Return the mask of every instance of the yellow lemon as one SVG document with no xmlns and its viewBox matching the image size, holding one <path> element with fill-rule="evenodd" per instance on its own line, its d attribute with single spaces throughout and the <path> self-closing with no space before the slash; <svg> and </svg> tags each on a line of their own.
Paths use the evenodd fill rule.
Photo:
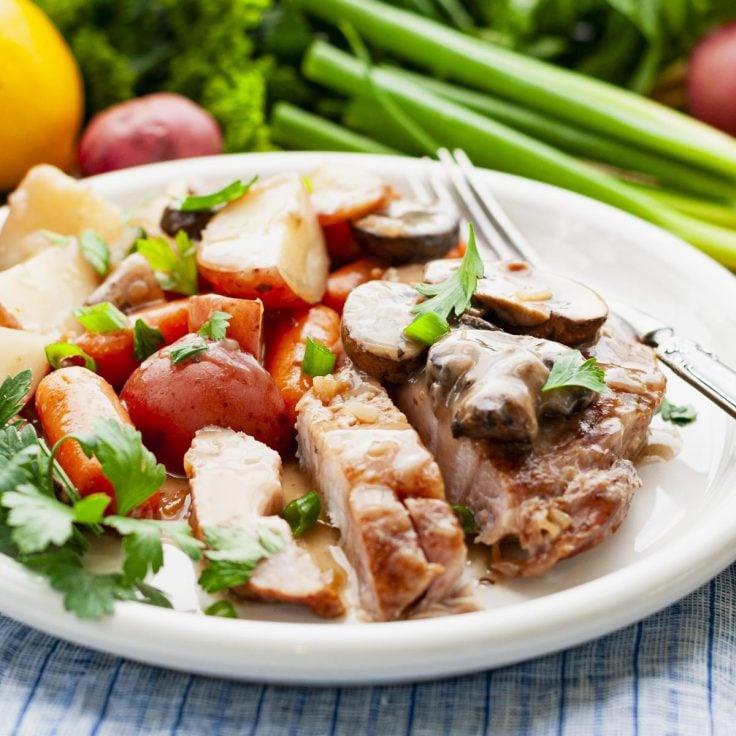
<svg viewBox="0 0 736 736">
<path fill-rule="evenodd" d="M 44 13 L 29 0 L 0 0 L 0 191 L 12 189 L 32 165 L 45 162 L 68 170 L 75 161 L 75 143 L 83 112 L 83 91 L 80 72 L 68 47 L 55 27 Z"/>
</svg>

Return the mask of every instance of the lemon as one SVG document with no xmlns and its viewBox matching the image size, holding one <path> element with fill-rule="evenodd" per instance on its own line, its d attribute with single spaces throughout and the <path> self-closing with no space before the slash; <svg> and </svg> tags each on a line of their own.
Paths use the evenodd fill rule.
<svg viewBox="0 0 736 736">
<path fill-rule="evenodd" d="M 28 0 L 0 0 L 0 191 L 12 189 L 31 166 L 40 163 L 49 163 L 68 170 L 74 163 L 76 138 L 83 115 L 83 91 L 80 73 L 71 52 L 56 28 L 42 11 Z"/>
</svg>

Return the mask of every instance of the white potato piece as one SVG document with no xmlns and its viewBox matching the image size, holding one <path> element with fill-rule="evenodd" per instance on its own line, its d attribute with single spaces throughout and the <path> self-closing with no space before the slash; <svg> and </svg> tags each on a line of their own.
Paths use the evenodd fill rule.
<svg viewBox="0 0 736 736">
<path fill-rule="evenodd" d="M 324 237 L 309 200 L 308 194 L 299 176 L 295 174 L 282 174 L 256 185 L 244 196 L 230 203 L 214 216 L 203 233 L 197 256 L 199 271 L 212 285 L 217 292 L 229 296 L 252 299 L 260 298 L 265 306 L 271 308 L 291 308 L 319 302 L 325 290 L 329 263 Z"/>
<path fill-rule="evenodd" d="M 65 246 L 54 246 L 21 263 L 0 273 L 0 303 L 10 315 L 16 319 L 25 330 L 43 333 L 57 338 L 67 333 L 77 334 L 81 329 L 71 310 L 85 303 L 88 296 L 97 288 L 99 279 L 74 242 Z"/>
<path fill-rule="evenodd" d="M 42 231 L 47 230 L 66 235 L 78 236 L 85 229 L 94 229 L 109 245 L 120 239 L 123 231 L 120 209 L 97 194 L 87 185 L 65 174 L 58 168 L 46 164 L 32 167 L 14 193 L 8 198 L 9 214 L 0 232 L 0 270 L 9 268 L 49 248 L 52 244 Z"/>
<path fill-rule="evenodd" d="M 22 330 L 0 327 L 0 379 L 0 383 L 9 376 L 13 376 L 26 369 L 31 369 L 33 378 L 27 400 L 31 397 L 35 391 L 38 384 L 48 370 L 49 366 L 45 354 L 45 346 L 54 341 L 47 336 Z"/>
</svg>

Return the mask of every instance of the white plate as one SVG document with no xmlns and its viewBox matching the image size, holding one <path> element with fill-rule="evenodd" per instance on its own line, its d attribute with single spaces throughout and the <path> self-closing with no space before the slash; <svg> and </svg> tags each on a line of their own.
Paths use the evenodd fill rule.
<svg viewBox="0 0 736 736">
<path fill-rule="evenodd" d="M 248 620 L 217 619 L 190 613 L 198 607 L 190 566 L 178 564 L 177 550 L 167 549 L 167 573 L 158 582 L 173 593 L 177 612 L 131 603 L 118 604 L 115 615 L 99 623 L 83 622 L 63 611 L 58 596 L 8 558 L 0 556 L 0 611 L 34 627 L 81 644 L 145 662 L 189 671 L 251 680 L 319 684 L 341 684 L 425 679 L 498 666 L 564 648 L 612 631 L 666 606 L 696 588 L 736 558 L 736 424 L 685 385 L 673 379 L 667 393 L 674 402 L 696 404 L 700 414 L 697 423 L 682 430 L 683 450 L 674 461 L 640 467 L 644 482 L 619 533 L 592 551 L 562 563 L 543 579 L 490 586 L 481 594 L 486 611 L 427 620 L 373 624 L 320 622 L 293 608 L 253 604 L 242 609 Z M 592 200 L 529 180 L 488 172 L 488 181 L 517 224 L 554 268 L 597 288 L 602 294 L 641 306 L 720 352 L 724 359 L 736 364 L 735 278 L 706 257 L 659 229 Z M 380 173 L 398 182 L 419 164 L 413 159 L 373 156 L 283 153 L 219 157 L 173 162 L 108 174 L 87 180 L 100 192 L 127 208 L 175 179 L 194 177 L 216 181 L 289 170 L 308 171 L 327 156 Z"/>
</svg>

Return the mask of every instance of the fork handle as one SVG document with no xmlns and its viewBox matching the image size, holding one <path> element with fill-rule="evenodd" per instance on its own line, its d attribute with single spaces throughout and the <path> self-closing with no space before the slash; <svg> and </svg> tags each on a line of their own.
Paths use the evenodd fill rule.
<svg viewBox="0 0 736 736">
<path fill-rule="evenodd" d="M 736 372 L 719 360 L 717 356 L 705 350 L 692 340 L 676 336 L 671 327 L 651 332 L 644 340 L 654 347 L 659 359 L 685 380 L 719 406 L 730 415 L 736 419 Z"/>
</svg>

